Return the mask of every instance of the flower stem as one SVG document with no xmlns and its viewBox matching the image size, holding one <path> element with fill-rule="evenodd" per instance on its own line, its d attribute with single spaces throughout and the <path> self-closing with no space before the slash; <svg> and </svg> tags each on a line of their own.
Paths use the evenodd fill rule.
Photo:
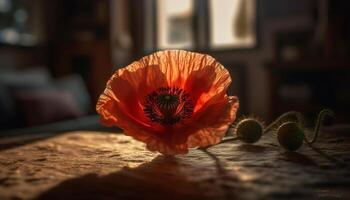
<svg viewBox="0 0 350 200">
<path fill-rule="evenodd" d="M 226 137 L 222 139 L 218 144 L 220 144 L 230 142 L 235 141 L 239 139 L 239 137 Z M 205 150 L 213 146 L 218 145 L 216 144 L 212 145 L 205 147 L 201 147 L 197 149 L 204 150 Z"/>
<path fill-rule="evenodd" d="M 304 138 L 304 143 L 306 143 L 310 148 L 332 162 L 334 162 L 339 165 L 346 165 L 344 162 L 334 157 L 327 154 L 323 151 L 322 150 L 317 148 L 313 145 L 311 144 L 315 143 L 319 135 L 319 133 L 325 117 L 327 116 L 334 117 L 334 113 L 332 110 L 326 109 L 324 109 L 320 111 L 316 120 L 316 121 L 313 133 L 313 137 L 311 140 L 307 139 L 307 137 Z"/>
<path fill-rule="evenodd" d="M 295 117 L 297 121 L 300 126 L 303 126 L 302 121 L 303 123 L 303 117 L 301 113 L 296 111 L 290 111 L 285 113 L 280 116 L 266 127 L 263 132 L 265 133 L 269 131 L 277 125 L 283 120 L 288 117 L 294 116 Z"/>
<path fill-rule="evenodd" d="M 305 136 L 305 142 L 310 144 L 315 143 L 318 137 L 319 133 L 320 130 L 323 123 L 324 119 L 327 115 L 333 117 L 334 117 L 334 112 L 331 110 L 327 109 L 322 109 L 318 115 L 315 125 L 313 133 L 313 138 L 310 140 L 308 140 Z"/>
<path fill-rule="evenodd" d="M 223 138 L 220 143 L 225 143 L 233 141 L 239 140 L 239 137 L 225 137 L 227 138 Z"/>
</svg>

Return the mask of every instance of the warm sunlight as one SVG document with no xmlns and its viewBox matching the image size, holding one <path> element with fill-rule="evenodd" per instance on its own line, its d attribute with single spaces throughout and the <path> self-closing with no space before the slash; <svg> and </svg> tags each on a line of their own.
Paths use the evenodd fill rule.
<svg viewBox="0 0 350 200">
<path fill-rule="evenodd" d="M 300 199 L 350 199 L 350 105 L 350 0 L 97 0 L 0 0 L 0 200 L 68 200 L 143 199 L 147 200 L 174 199 L 228 200 L 275 199 L 281 200 Z"/>
<path fill-rule="evenodd" d="M 158 37 L 158 48 L 162 49 L 169 48 L 191 48 L 193 45 L 192 19 L 193 9 L 193 0 L 179 0 L 175 1 L 171 0 L 157 0 L 157 18 L 158 28 L 157 26 L 159 36 Z"/>
<path fill-rule="evenodd" d="M 216 48 L 230 48 L 234 47 L 243 48 L 249 48 L 254 47 L 256 43 L 255 26 L 255 0 L 210 0 L 210 23 L 211 21 L 210 38 L 211 42 L 210 46 L 215 49 Z"/>
</svg>

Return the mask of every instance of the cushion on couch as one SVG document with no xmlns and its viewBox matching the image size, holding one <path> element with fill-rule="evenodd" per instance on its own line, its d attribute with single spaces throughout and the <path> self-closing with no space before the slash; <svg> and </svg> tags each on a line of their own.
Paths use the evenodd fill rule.
<svg viewBox="0 0 350 200">
<path fill-rule="evenodd" d="M 0 119 L 0 129 L 18 128 L 37 125 L 54 122 L 66 119 L 70 119 L 82 116 L 88 114 L 92 109 L 89 94 L 81 77 L 73 74 L 56 80 L 52 79 L 49 72 L 44 68 L 26 70 L 0 72 L 0 110 L 1 114 Z"/>
<path fill-rule="evenodd" d="M 58 89 L 48 88 L 47 89 L 31 90 L 33 91 L 28 90 L 16 91 L 13 95 L 14 101 L 17 106 L 17 111 L 22 114 L 26 126 L 35 126 L 66 119 L 74 118 L 83 116 L 85 114 L 72 94 L 68 91 Z"/>
</svg>

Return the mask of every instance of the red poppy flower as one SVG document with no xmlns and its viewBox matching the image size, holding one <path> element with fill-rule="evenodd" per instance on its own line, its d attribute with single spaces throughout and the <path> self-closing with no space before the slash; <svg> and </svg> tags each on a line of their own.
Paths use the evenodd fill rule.
<svg viewBox="0 0 350 200">
<path fill-rule="evenodd" d="M 188 148 L 197 147 L 203 147 L 219 143 L 227 130 L 229 124 L 235 120 L 237 110 L 239 105 L 237 97 L 226 95 L 227 89 L 231 82 L 229 72 L 211 56 L 182 50 L 168 50 L 154 53 L 139 60 L 122 69 L 117 70 L 107 83 L 106 89 L 99 98 L 96 108 L 101 117 L 101 122 L 108 126 L 117 126 L 123 129 L 126 134 L 147 144 L 147 148 L 152 151 L 158 151 L 164 154 L 173 154 L 188 153 Z"/>
</svg>

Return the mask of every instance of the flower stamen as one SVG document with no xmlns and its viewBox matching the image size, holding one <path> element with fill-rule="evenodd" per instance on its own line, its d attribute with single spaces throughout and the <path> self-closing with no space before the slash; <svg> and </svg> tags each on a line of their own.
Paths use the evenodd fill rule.
<svg viewBox="0 0 350 200">
<path fill-rule="evenodd" d="M 192 116 L 193 111 L 194 107 L 192 100 L 190 99 L 190 95 L 183 90 L 179 88 L 173 87 L 174 88 L 168 87 L 162 87 L 146 96 L 146 102 L 143 110 L 146 116 L 153 122 L 158 123 L 164 125 L 172 125 Z"/>
</svg>

